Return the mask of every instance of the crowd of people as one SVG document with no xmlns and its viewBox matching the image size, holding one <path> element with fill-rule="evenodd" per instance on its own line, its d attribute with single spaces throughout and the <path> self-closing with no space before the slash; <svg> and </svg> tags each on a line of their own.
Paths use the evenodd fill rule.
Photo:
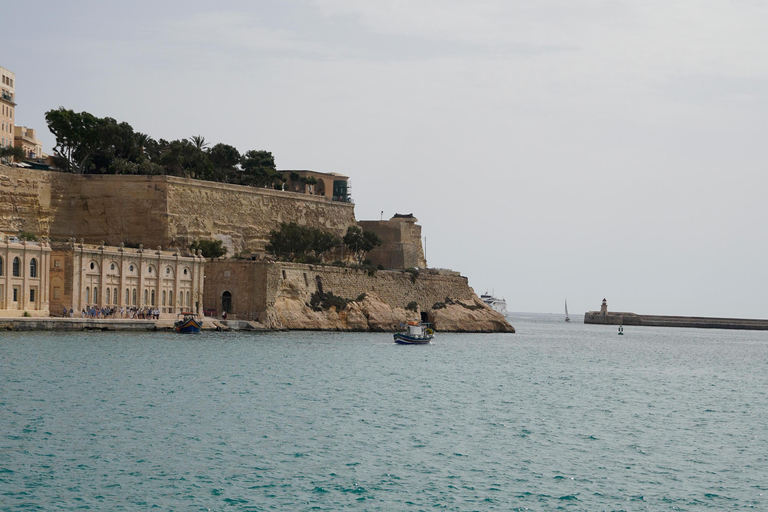
<svg viewBox="0 0 768 512">
<path fill-rule="evenodd" d="M 117 318 L 126 319 L 159 319 L 160 313 L 160 309 L 147 307 L 142 308 L 132 307 L 102 307 L 100 308 L 93 306 L 82 309 L 80 313 L 81 317 L 93 319 L 97 318 L 104 319 L 113 319 Z M 75 313 L 73 309 L 68 310 L 64 307 L 63 316 L 73 318 Z"/>
</svg>

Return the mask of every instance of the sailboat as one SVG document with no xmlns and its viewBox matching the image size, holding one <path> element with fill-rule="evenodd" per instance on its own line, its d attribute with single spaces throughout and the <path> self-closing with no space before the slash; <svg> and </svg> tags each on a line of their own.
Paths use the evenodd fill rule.
<svg viewBox="0 0 768 512">
<path fill-rule="evenodd" d="M 570 322 L 570 318 L 568 314 L 567 304 L 567 300 L 565 300 L 565 322 Z"/>
</svg>

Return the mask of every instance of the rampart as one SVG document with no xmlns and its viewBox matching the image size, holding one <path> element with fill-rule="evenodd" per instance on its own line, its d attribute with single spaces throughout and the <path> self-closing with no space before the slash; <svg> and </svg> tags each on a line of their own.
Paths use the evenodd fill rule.
<svg viewBox="0 0 768 512">
<path fill-rule="evenodd" d="M 270 230 L 277 228 L 281 222 L 294 222 L 333 231 L 342 236 L 347 227 L 355 223 L 354 207 L 351 203 L 335 202 L 325 197 L 165 176 L 82 175 L 0 166 L 0 232 L 10 233 L 26 231 L 64 241 L 73 236 L 87 243 L 117 245 L 121 243 L 140 243 L 147 247 L 184 248 L 196 239 L 221 239 L 229 250 L 229 254 L 263 250 Z"/>
<path fill-rule="evenodd" d="M 331 330 L 392 330 L 408 318 L 420 317 L 436 324 L 440 330 L 483 332 L 515 332 L 511 325 L 500 315 L 489 308 L 478 299 L 466 278 L 450 271 L 424 270 L 413 272 L 380 270 L 375 272 L 351 268 L 300 264 L 282 262 L 215 260 L 206 265 L 205 308 L 221 311 L 228 304 L 233 317 L 242 320 L 257 320 L 271 328 Z M 349 302 L 349 306 L 325 308 L 310 305 L 319 292 L 327 297 L 331 295 Z"/>
</svg>

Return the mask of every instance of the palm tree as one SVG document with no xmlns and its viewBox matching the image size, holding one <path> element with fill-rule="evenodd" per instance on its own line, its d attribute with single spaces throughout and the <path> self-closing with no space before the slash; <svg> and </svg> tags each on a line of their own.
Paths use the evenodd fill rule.
<svg viewBox="0 0 768 512">
<path fill-rule="evenodd" d="M 200 135 L 195 136 L 191 137 L 188 139 L 198 150 L 203 151 L 210 144 L 205 142 L 205 138 Z"/>
</svg>

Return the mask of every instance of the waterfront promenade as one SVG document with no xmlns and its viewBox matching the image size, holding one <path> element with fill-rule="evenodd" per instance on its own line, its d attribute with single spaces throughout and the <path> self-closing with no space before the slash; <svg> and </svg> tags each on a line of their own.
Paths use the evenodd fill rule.
<svg viewBox="0 0 768 512">
<path fill-rule="evenodd" d="M 0 331 L 173 331 L 175 319 L 103 319 L 81 318 L 43 317 L 0 317 Z M 209 317 L 203 317 L 203 330 L 220 331 L 254 330 L 266 330 L 262 325 L 256 322 L 249 322 L 237 320 L 221 320 Z"/>
</svg>

